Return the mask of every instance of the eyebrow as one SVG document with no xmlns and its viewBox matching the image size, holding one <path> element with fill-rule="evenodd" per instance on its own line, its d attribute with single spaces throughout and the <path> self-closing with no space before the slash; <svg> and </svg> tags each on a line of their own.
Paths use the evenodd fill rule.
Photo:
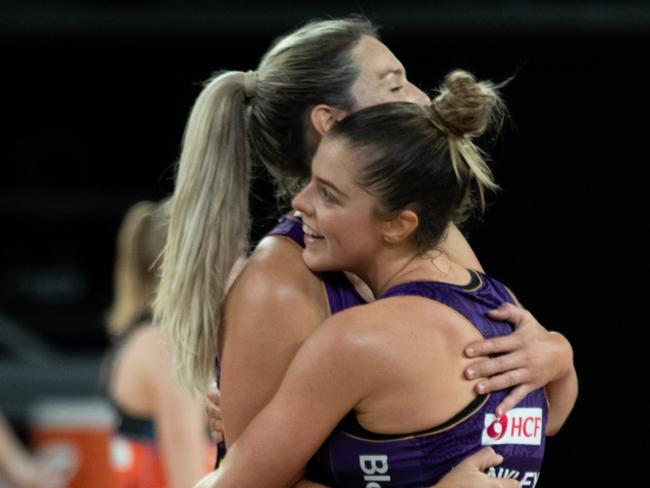
<svg viewBox="0 0 650 488">
<path fill-rule="evenodd" d="M 338 188 L 337 186 L 327 180 L 324 179 L 320 177 L 316 176 L 315 179 L 321 184 L 333 190 L 341 196 L 346 199 L 349 199 L 349 196 Z"/>
<path fill-rule="evenodd" d="M 381 71 L 379 78 L 380 80 L 391 74 L 401 75 L 404 74 L 404 70 L 400 68 L 390 68 L 386 70 L 382 72 Z"/>
</svg>

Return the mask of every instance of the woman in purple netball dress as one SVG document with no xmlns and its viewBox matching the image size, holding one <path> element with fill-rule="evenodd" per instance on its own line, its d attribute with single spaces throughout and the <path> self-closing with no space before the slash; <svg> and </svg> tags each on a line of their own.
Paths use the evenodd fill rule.
<svg viewBox="0 0 650 488">
<path fill-rule="evenodd" d="M 497 417 L 494 410 L 509 392 L 476 395 L 473 383 L 462 376 L 470 361 L 461 355 L 466 344 L 480 339 L 504 336 L 512 331 L 507 323 L 487 317 L 489 311 L 516 299 L 504 285 L 483 273 L 456 264 L 443 251 L 434 252 L 451 222 L 471 206 L 474 187 L 482 202 L 484 190 L 497 186 L 472 139 L 485 131 L 490 122 L 497 120 L 501 102 L 492 84 L 478 81 L 464 71 L 450 72 L 432 105 L 423 107 L 407 103 L 390 103 L 363 109 L 338 122 L 321 143 L 313 161 L 311 182 L 292 202 L 303 218 L 305 264 L 315 272 L 342 270 L 352 272 L 370 286 L 378 301 L 339 312 L 323 323 L 297 352 L 276 395 L 231 447 L 220 470 L 203 480 L 202 487 L 286 486 L 299 476 L 302 466 L 309 461 L 307 477 L 328 486 L 423 487 L 437 482 L 466 456 L 490 445 L 505 459 L 493 475 L 517 480 L 523 486 L 535 486 L 540 474 L 546 435 L 556 434 L 570 413 L 578 393 L 575 369 L 554 379 L 545 389 L 532 390 L 508 413 Z"/>
</svg>

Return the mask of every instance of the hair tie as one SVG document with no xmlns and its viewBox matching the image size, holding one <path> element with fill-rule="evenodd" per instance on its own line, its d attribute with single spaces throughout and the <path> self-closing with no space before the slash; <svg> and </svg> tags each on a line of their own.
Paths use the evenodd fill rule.
<svg viewBox="0 0 650 488">
<path fill-rule="evenodd" d="M 247 98 L 252 98 L 256 95 L 257 77 L 257 72 L 252 70 L 248 70 L 244 75 L 244 88 L 245 94 Z"/>
</svg>

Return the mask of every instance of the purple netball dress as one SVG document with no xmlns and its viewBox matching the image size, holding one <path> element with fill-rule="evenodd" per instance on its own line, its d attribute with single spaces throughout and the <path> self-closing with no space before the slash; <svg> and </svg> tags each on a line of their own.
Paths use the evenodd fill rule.
<svg viewBox="0 0 650 488">
<path fill-rule="evenodd" d="M 534 487 L 537 483 L 543 458 L 545 442 L 544 430 L 547 420 L 547 405 L 543 388 L 530 393 L 514 408 L 497 420 L 493 412 L 509 391 L 502 391 L 478 397 L 452 418 L 442 424 L 423 431 L 393 435 L 379 434 L 367 431 L 358 422 L 354 412 L 350 412 L 337 427 L 310 462 L 307 471 L 308 478 L 333 487 L 363 487 L 367 488 L 408 487 L 424 487 L 432 485 L 466 457 L 485 446 L 491 446 L 505 458 L 502 464 L 487 471 L 491 476 L 512 478 L 519 481 L 522 487 Z M 404 295 L 426 297 L 445 304 L 467 318 L 486 339 L 510 334 L 512 330 L 508 323 L 493 321 L 485 313 L 513 299 L 503 284 L 485 275 L 473 272 L 472 282 L 467 286 L 425 281 L 406 283 L 393 288 L 380 298 Z"/>
</svg>

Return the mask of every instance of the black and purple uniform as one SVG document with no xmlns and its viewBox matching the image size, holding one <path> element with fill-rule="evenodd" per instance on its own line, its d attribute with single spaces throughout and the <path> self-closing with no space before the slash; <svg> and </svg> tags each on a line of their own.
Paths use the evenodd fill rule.
<svg viewBox="0 0 650 488">
<path fill-rule="evenodd" d="M 478 397 L 452 418 L 440 425 L 418 432 L 388 435 L 369 432 L 358 423 L 355 412 L 350 412 L 335 429 L 310 462 L 307 473 L 309 479 L 334 487 L 348 487 L 359 486 L 368 488 L 407 487 L 423 487 L 432 485 L 466 457 L 486 446 L 491 446 L 505 458 L 500 466 L 487 470 L 492 476 L 513 478 L 520 482 L 522 487 L 534 487 L 537 483 L 543 458 L 545 442 L 544 430 L 547 420 L 547 404 L 543 389 L 538 389 L 525 397 L 516 407 L 498 419 L 492 413 L 507 394 L 506 390 Z M 492 320 L 485 314 L 505 302 L 513 302 L 511 295 L 504 285 L 483 274 L 472 272 L 472 282 L 465 286 L 429 281 L 410 282 L 393 287 L 380 298 L 399 296 L 419 296 L 432 299 L 444 304 L 461 314 L 486 338 L 508 335 L 512 330 L 509 324 Z"/>
</svg>

